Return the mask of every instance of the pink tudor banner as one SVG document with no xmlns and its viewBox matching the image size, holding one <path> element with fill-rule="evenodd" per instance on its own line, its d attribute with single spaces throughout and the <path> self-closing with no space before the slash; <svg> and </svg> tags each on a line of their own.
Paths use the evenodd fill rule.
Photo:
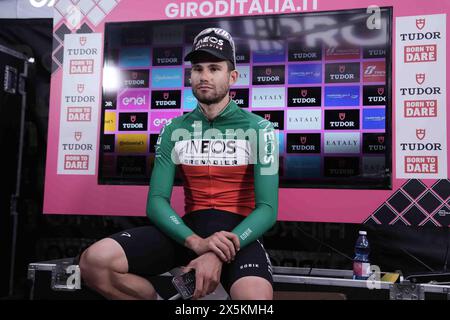
<svg viewBox="0 0 450 320">
<path fill-rule="evenodd" d="M 54 45 L 45 187 L 44 212 L 50 214 L 144 216 L 157 139 L 161 128 L 171 119 L 192 111 L 198 105 L 190 84 L 190 63 L 182 59 L 190 51 L 195 34 L 208 27 L 220 27 L 230 32 L 236 44 L 236 59 L 239 78 L 229 94 L 239 107 L 271 121 L 277 131 L 279 140 L 279 220 L 290 221 L 327 222 L 446 226 L 450 226 L 450 183 L 448 179 L 447 83 L 449 71 L 447 57 L 449 27 L 447 21 L 450 5 L 448 1 L 349 1 L 316 0 L 178 1 L 101 0 L 97 1 L 56 1 L 54 7 Z M 177 213 L 184 215 L 184 195 L 180 177 L 176 175 L 171 204 Z"/>
</svg>

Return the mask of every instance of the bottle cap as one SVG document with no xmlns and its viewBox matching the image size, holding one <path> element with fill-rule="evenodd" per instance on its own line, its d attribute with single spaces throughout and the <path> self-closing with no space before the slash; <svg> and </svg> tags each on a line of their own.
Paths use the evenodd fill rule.
<svg viewBox="0 0 450 320">
<path fill-rule="evenodd" d="M 367 232 L 365 231 L 359 231 L 359 234 L 362 235 L 367 235 Z"/>
</svg>

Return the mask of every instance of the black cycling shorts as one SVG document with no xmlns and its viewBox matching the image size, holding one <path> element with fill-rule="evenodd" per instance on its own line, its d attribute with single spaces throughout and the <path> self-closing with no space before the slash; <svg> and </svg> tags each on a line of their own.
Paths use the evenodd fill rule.
<svg viewBox="0 0 450 320">
<path fill-rule="evenodd" d="M 176 267 L 185 266 L 198 256 L 193 251 L 179 244 L 163 233 L 156 226 L 145 226 L 126 230 L 109 236 L 120 244 L 125 252 L 129 267 L 128 272 L 139 275 L 146 276 L 158 275 Z M 261 277 L 273 284 L 271 262 L 262 244 L 261 240 L 257 240 L 238 251 L 233 262 L 222 264 L 221 284 L 228 293 L 233 283 L 240 278 L 247 276 L 254 276 Z M 230 212 L 213 209 L 206 209 L 189 213 L 183 217 L 183 221 L 199 236 L 205 238 L 220 230 L 230 231 L 242 221 L 244 217 Z"/>
</svg>

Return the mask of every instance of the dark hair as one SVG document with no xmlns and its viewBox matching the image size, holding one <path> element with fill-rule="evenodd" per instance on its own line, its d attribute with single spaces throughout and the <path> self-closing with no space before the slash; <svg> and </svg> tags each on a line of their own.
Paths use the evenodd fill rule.
<svg viewBox="0 0 450 320">
<path fill-rule="evenodd" d="M 226 60 L 227 68 L 228 66 L 228 71 L 230 72 L 234 70 L 235 70 L 235 66 L 234 65 L 230 60 Z"/>
</svg>

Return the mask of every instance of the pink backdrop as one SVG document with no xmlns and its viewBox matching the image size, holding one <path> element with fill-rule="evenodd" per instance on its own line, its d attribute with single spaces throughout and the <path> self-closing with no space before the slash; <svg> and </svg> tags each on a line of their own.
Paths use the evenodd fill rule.
<svg viewBox="0 0 450 320">
<path fill-rule="evenodd" d="M 98 175 L 57 175 L 57 163 L 62 75 L 61 68 L 52 75 L 48 137 L 44 208 L 44 212 L 48 214 L 124 215 L 135 216 L 144 216 L 148 186 L 120 186 L 98 185 Z M 362 223 L 407 180 L 393 178 L 393 190 L 345 190 L 323 189 L 279 189 L 279 220 L 300 221 Z M 429 15 L 450 12 L 450 1 L 442 0 L 379 0 L 375 2 L 371 0 L 317 0 L 319 11 L 362 8 L 375 4 L 379 6 L 392 6 L 394 15 L 393 24 L 393 48 L 395 48 L 395 18 L 402 16 Z M 117 5 L 94 30 L 99 33 L 104 32 L 104 22 L 112 22 L 150 20 L 169 20 L 164 11 L 168 3 L 180 3 L 181 1 L 166 0 L 152 1 L 130 0 L 121 0 Z M 181 187 L 175 187 L 172 198 L 172 205 L 179 214 L 183 215 L 183 192 Z M 393 52 L 392 105 L 395 109 L 395 52 Z M 421 180 L 429 187 L 437 180 Z M 392 133 L 395 132 L 395 113 L 393 109 Z M 395 149 L 393 149 L 393 174 L 395 178 Z M 450 64 L 447 64 L 447 83 L 449 83 Z M 446 33 L 450 35 L 450 24 L 447 20 Z M 55 30 L 64 22 L 62 20 L 55 25 Z M 447 36 L 447 48 L 450 48 L 449 41 L 450 37 Z M 397 144 L 393 135 L 393 148 Z M 98 138 L 101 134 L 99 125 Z M 450 102 L 447 95 L 447 105 Z M 312 7 L 311 0 L 308 7 Z"/>
</svg>

